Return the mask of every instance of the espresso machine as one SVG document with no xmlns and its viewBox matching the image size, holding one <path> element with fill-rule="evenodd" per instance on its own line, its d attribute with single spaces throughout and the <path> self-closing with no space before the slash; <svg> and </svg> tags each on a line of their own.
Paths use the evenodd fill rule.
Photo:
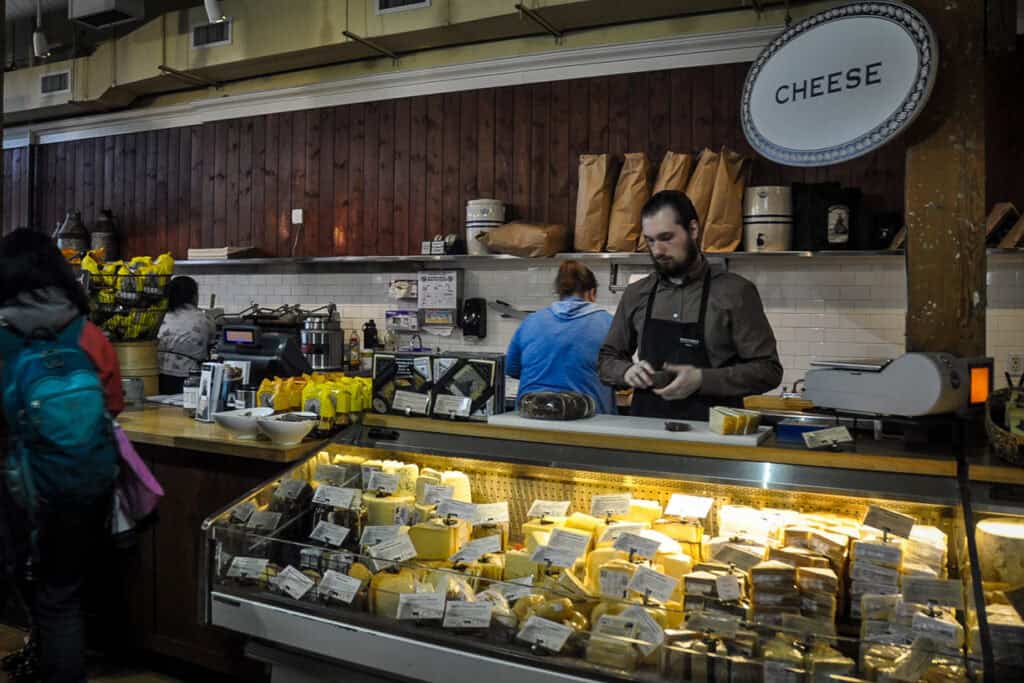
<svg viewBox="0 0 1024 683">
<path fill-rule="evenodd" d="M 300 336 L 302 352 L 314 370 L 327 371 L 339 371 L 343 369 L 344 357 L 344 335 L 341 325 L 340 315 L 334 303 L 307 313 Z M 323 315 L 318 312 L 326 310 Z"/>
</svg>

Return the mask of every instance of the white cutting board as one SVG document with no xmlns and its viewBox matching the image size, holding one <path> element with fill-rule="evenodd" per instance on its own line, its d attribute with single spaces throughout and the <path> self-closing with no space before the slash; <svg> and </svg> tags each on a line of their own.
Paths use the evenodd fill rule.
<svg viewBox="0 0 1024 683">
<path fill-rule="evenodd" d="M 711 431 L 707 422 L 687 421 L 691 430 L 683 432 L 671 432 L 664 428 L 665 419 L 606 415 L 598 415 L 585 419 L 564 421 L 527 419 L 521 417 L 516 413 L 505 413 L 489 417 L 488 423 L 499 426 L 525 429 L 620 436 L 648 439 L 670 440 L 684 442 L 697 442 L 741 446 L 756 447 L 766 438 L 771 430 L 767 427 L 761 427 L 757 434 L 743 435 L 721 435 Z"/>
</svg>

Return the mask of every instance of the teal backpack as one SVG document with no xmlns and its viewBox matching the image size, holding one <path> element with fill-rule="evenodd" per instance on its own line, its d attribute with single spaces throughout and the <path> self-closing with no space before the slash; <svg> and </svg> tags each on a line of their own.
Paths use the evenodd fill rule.
<svg viewBox="0 0 1024 683">
<path fill-rule="evenodd" d="M 7 487 L 15 501 L 28 512 L 33 522 L 38 522 L 40 510 L 73 514 L 96 504 L 112 492 L 118 469 L 118 452 L 113 430 L 113 421 L 106 408 L 102 382 L 92 361 L 78 345 L 85 318 L 78 317 L 56 336 L 22 335 L 0 320 L 0 344 L 5 362 L 2 375 L 3 407 L 10 434 L 6 473 Z"/>
</svg>

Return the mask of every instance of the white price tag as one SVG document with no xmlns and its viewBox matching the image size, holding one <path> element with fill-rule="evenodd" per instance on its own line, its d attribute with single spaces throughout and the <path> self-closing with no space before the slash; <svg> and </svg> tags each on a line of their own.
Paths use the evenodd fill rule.
<svg viewBox="0 0 1024 683">
<path fill-rule="evenodd" d="M 290 597 L 297 600 L 301 599 L 315 584 L 313 580 L 292 566 L 287 566 L 276 578 L 275 585 L 284 593 Z"/>
<path fill-rule="evenodd" d="M 367 549 L 367 552 L 373 559 L 394 562 L 402 562 L 414 559 L 416 558 L 416 550 L 409 536 L 405 534 L 400 534 L 392 540 L 382 542 Z"/>
<path fill-rule="evenodd" d="M 573 631 L 571 627 L 536 616 L 531 616 L 517 635 L 517 639 L 532 645 L 539 646 L 556 653 L 561 651 Z"/>
<path fill-rule="evenodd" d="M 939 606 L 953 607 L 957 609 L 964 609 L 962 586 L 958 580 L 948 580 L 917 577 L 903 577 L 903 597 L 906 602 L 928 605 L 933 603 Z"/>
<path fill-rule="evenodd" d="M 594 633 L 613 637 L 622 638 L 635 639 L 636 633 L 636 623 L 633 619 L 619 615 L 609 615 L 605 614 L 600 617 L 594 627 Z"/>
<path fill-rule="evenodd" d="M 316 467 L 314 474 L 315 481 L 323 482 L 334 485 L 343 485 L 347 476 L 348 471 L 345 467 L 334 465 L 324 464 Z"/>
<path fill-rule="evenodd" d="M 531 594 L 534 580 L 534 575 L 513 579 L 506 582 L 501 586 L 501 590 L 506 599 L 510 604 L 522 597 Z"/>
<path fill-rule="evenodd" d="M 325 521 L 321 521 L 316 526 L 310 536 L 312 540 L 324 543 L 331 546 L 340 547 L 348 536 L 350 532 L 350 529 Z"/>
<path fill-rule="evenodd" d="M 664 643 L 664 631 L 643 606 L 637 605 L 622 611 L 622 616 L 633 619 L 637 622 L 636 638 L 644 643 L 637 646 L 644 655 L 648 656 Z"/>
<path fill-rule="evenodd" d="M 476 506 L 471 503 L 468 503 L 451 499 L 444 499 L 438 504 L 436 513 L 438 517 L 443 519 L 452 518 L 468 521 L 472 524 L 476 518 Z"/>
<path fill-rule="evenodd" d="M 245 524 L 257 510 L 257 506 L 253 502 L 249 501 L 241 504 L 232 510 L 230 516 L 230 520 L 236 523 Z"/>
<path fill-rule="evenodd" d="M 650 539 L 630 532 L 626 532 L 618 536 L 613 547 L 619 550 L 649 559 L 654 559 L 660 547 L 660 542 L 655 539 Z"/>
<path fill-rule="evenodd" d="M 627 532 L 633 533 L 647 528 L 645 524 L 632 522 L 615 522 L 610 526 L 606 527 L 599 538 L 599 543 L 604 543 L 608 542 L 613 543 L 623 534 Z"/>
<path fill-rule="evenodd" d="M 579 555 L 571 550 L 556 548 L 549 546 L 539 546 L 531 557 L 531 561 L 537 564 L 554 567 L 563 568 L 567 568 L 572 567 Z"/>
<path fill-rule="evenodd" d="M 942 644 L 951 647 L 957 647 L 960 645 L 959 638 L 959 629 L 957 624 L 952 623 L 920 613 L 915 613 L 912 620 L 912 629 L 926 634 Z"/>
<path fill-rule="evenodd" d="M 245 557 L 234 557 L 227 572 L 227 576 L 231 578 L 256 579 L 263 575 L 269 563 L 268 559 Z"/>
<path fill-rule="evenodd" d="M 392 412 L 403 413 L 412 413 L 420 415 L 427 415 L 430 398 L 429 394 L 422 394 L 401 390 L 397 390 L 394 395 L 391 408 Z"/>
<path fill-rule="evenodd" d="M 476 525 L 498 524 L 510 522 L 509 506 L 507 501 L 502 502 L 476 505 Z"/>
<path fill-rule="evenodd" d="M 490 553 L 497 553 L 501 551 L 501 538 L 498 534 L 469 541 L 461 546 L 461 548 L 449 560 L 454 563 L 471 563 Z"/>
<path fill-rule="evenodd" d="M 714 502 L 714 498 L 685 495 L 683 494 L 673 494 L 665 510 L 665 515 L 670 516 L 679 517 L 685 519 L 706 519 Z"/>
<path fill-rule="evenodd" d="M 716 589 L 719 600 L 724 601 L 738 601 L 742 596 L 740 583 L 736 576 L 730 575 L 722 575 L 716 577 Z"/>
<path fill-rule="evenodd" d="M 313 499 L 313 503 L 341 509 L 351 509 L 354 507 L 353 503 L 356 497 L 360 492 L 355 489 L 347 488 L 342 488 L 330 485 L 323 485 L 317 488 Z"/>
<path fill-rule="evenodd" d="M 605 567 L 600 569 L 599 574 L 599 589 L 602 596 L 611 598 L 617 600 L 621 600 L 626 598 L 631 577 L 625 572 Z"/>
<path fill-rule="evenodd" d="M 464 629 L 476 629 L 489 628 L 493 610 L 493 604 L 486 601 L 479 602 L 449 601 L 446 607 L 442 624 L 443 628 Z"/>
<path fill-rule="evenodd" d="M 548 544 L 549 548 L 567 551 L 573 554 L 573 559 L 580 557 L 588 550 L 592 537 L 590 533 L 572 531 L 562 528 L 555 528 L 551 533 Z"/>
<path fill-rule="evenodd" d="M 282 514 L 277 512 L 263 511 L 257 511 L 251 515 L 245 527 L 258 532 L 267 533 L 272 532 L 276 530 L 281 520 Z"/>
<path fill-rule="evenodd" d="M 437 505 L 442 501 L 453 497 L 455 489 L 451 486 L 445 486 L 429 484 L 424 487 L 424 504 L 429 505 Z"/>
<path fill-rule="evenodd" d="M 850 443 L 854 441 L 852 436 L 846 427 L 835 427 L 831 428 L 802 433 L 807 448 L 813 449 L 845 443 Z"/>
<path fill-rule="evenodd" d="M 388 525 L 384 526 L 368 526 L 364 527 L 360 540 L 360 545 L 365 548 L 375 546 L 380 543 L 394 539 L 400 534 L 401 527 L 397 525 Z"/>
<path fill-rule="evenodd" d="M 362 584 L 360 580 L 333 570 L 328 570 L 324 574 L 318 588 L 319 594 L 346 604 L 350 604 L 360 589 Z"/>
<path fill-rule="evenodd" d="M 871 504 L 862 524 L 904 538 L 909 538 L 912 529 L 916 521 L 914 517 Z"/>
<path fill-rule="evenodd" d="M 293 479 L 282 480 L 274 495 L 274 497 L 290 501 L 295 501 L 308 484 L 304 481 Z"/>
<path fill-rule="evenodd" d="M 669 601 L 679 585 L 679 580 L 646 567 L 642 566 L 637 568 L 629 585 L 629 589 L 636 592 L 650 597 L 660 602 L 664 603 Z"/>
<path fill-rule="evenodd" d="M 433 408 L 433 414 L 448 417 L 452 416 L 461 417 L 469 417 L 472 405 L 472 400 L 468 397 L 464 397 L 448 395 L 436 395 L 435 402 Z"/>
<path fill-rule="evenodd" d="M 571 505 L 571 501 L 556 501 L 534 500 L 527 514 L 527 518 L 532 519 L 544 517 L 565 517 Z"/>
<path fill-rule="evenodd" d="M 605 495 L 596 495 L 592 497 L 591 506 L 591 515 L 598 517 L 624 515 L 628 513 L 631 500 L 631 494 L 609 494 Z"/>
<path fill-rule="evenodd" d="M 416 620 L 443 619 L 445 610 L 445 593 L 404 593 L 399 595 L 399 600 L 397 612 L 397 618 L 401 620 Z"/>
<path fill-rule="evenodd" d="M 370 475 L 368 484 L 365 490 L 372 491 L 382 491 L 388 494 L 392 494 L 398 489 L 399 479 L 399 475 L 395 474 L 387 474 L 377 470 L 373 470 Z"/>
</svg>

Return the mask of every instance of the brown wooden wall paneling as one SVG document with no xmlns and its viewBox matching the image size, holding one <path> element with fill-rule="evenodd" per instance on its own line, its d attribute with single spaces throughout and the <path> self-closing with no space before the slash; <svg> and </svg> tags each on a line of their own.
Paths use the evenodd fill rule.
<svg viewBox="0 0 1024 683">
<path fill-rule="evenodd" d="M 364 150 L 366 143 L 366 105 L 360 103 L 349 106 L 350 143 L 349 156 L 350 161 L 349 174 L 349 199 L 348 224 L 349 242 L 348 255 L 364 255 L 363 228 L 366 178 L 364 172 Z"/>
<path fill-rule="evenodd" d="M 431 95 L 427 97 L 426 120 L 426 218 L 422 239 L 427 240 L 440 233 L 443 223 L 443 192 L 444 160 L 443 156 L 444 146 L 443 134 L 444 128 L 444 101 L 442 95 Z"/>
<path fill-rule="evenodd" d="M 321 109 L 319 123 L 320 129 L 318 150 L 319 158 L 319 168 L 318 191 L 319 195 L 318 228 L 316 235 L 316 241 L 312 249 L 312 255 L 325 256 L 333 255 L 334 213 L 334 164 L 335 108 L 330 107 Z"/>
<path fill-rule="evenodd" d="M 409 206 L 409 219 L 406 254 L 418 254 L 421 250 L 421 243 L 426 237 L 427 215 L 427 97 L 418 97 L 410 100 L 410 126 L 409 177 L 410 183 Z"/>
<path fill-rule="evenodd" d="M 443 213 L 441 224 L 435 227 L 435 234 L 444 235 L 452 231 L 459 218 L 460 182 L 461 140 L 461 97 L 459 93 L 448 93 L 443 96 L 444 104 L 443 133 L 443 161 L 442 194 Z"/>
<path fill-rule="evenodd" d="M 750 154 L 739 123 L 739 99 L 748 64 L 731 64 L 470 91 L 210 123 L 192 127 L 50 144 L 37 149 L 34 178 L 27 149 L 5 150 L 3 228 L 6 232 L 35 214 L 37 224 L 49 232 L 68 210 L 80 210 L 90 229 L 102 208 L 111 208 L 122 227 L 124 254 L 154 254 L 167 249 L 182 259 L 190 248 L 250 244 L 269 256 L 305 255 L 418 253 L 422 239 L 463 229 L 466 201 L 491 195 L 509 204 L 508 219 L 574 222 L 579 154 L 646 152 L 655 170 L 666 150 L 689 152 L 725 146 Z M 756 158 L 752 171 L 753 185 L 831 180 L 862 188 L 868 208 L 900 211 L 903 197 L 904 145 L 897 142 L 861 159 L 824 169 L 788 168 Z M 291 224 L 291 208 L 303 208 L 306 222 L 300 234 Z"/>
<path fill-rule="evenodd" d="M 550 84 L 550 127 L 548 133 L 548 149 L 549 153 L 548 166 L 548 210 L 537 218 L 559 224 L 567 224 L 569 216 L 569 182 L 570 178 L 569 141 L 569 81 L 561 81 Z"/>
<path fill-rule="evenodd" d="M 395 165 L 397 161 L 395 157 L 395 100 L 380 102 L 379 113 L 378 142 L 376 157 L 378 198 L 377 203 L 377 223 L 375 231 L 375 246 L 372 254 L 395 254 L 394 226 L 395 182 Z"/>
<path fill-rule="evenodd" d="M 410 175 L 411 161 L 411 102 L 407 97 L 395 102 L 394 119 L 394 144 L 393 211 L 393 241 L 391 253 L 409 253 L 410 249 L 410 199 L 411 179 Z"/>
<path fill-rule="evenodd" d="M 507 203 L 513 197 L 514 151 L 513 153 L 514 134 L 515 90 L 511 87 L 504 87 L 495 92 L 494 143 L 494 179 L 493 192 L 494 198 L 498 198 Z M 514 213 L 507 210 L 507 218 L 513 217 Z"/>
<path fill-rule="evenodd" d="M 349 241 L 351 233 L 349 214 L 349 164 L 350 108 L 343 106 L 334 109 L 334 124 L 335 128 L 333 162 L 333 219 L 332 252 L 335 256 L 348 254 Z"/>
</svg>

